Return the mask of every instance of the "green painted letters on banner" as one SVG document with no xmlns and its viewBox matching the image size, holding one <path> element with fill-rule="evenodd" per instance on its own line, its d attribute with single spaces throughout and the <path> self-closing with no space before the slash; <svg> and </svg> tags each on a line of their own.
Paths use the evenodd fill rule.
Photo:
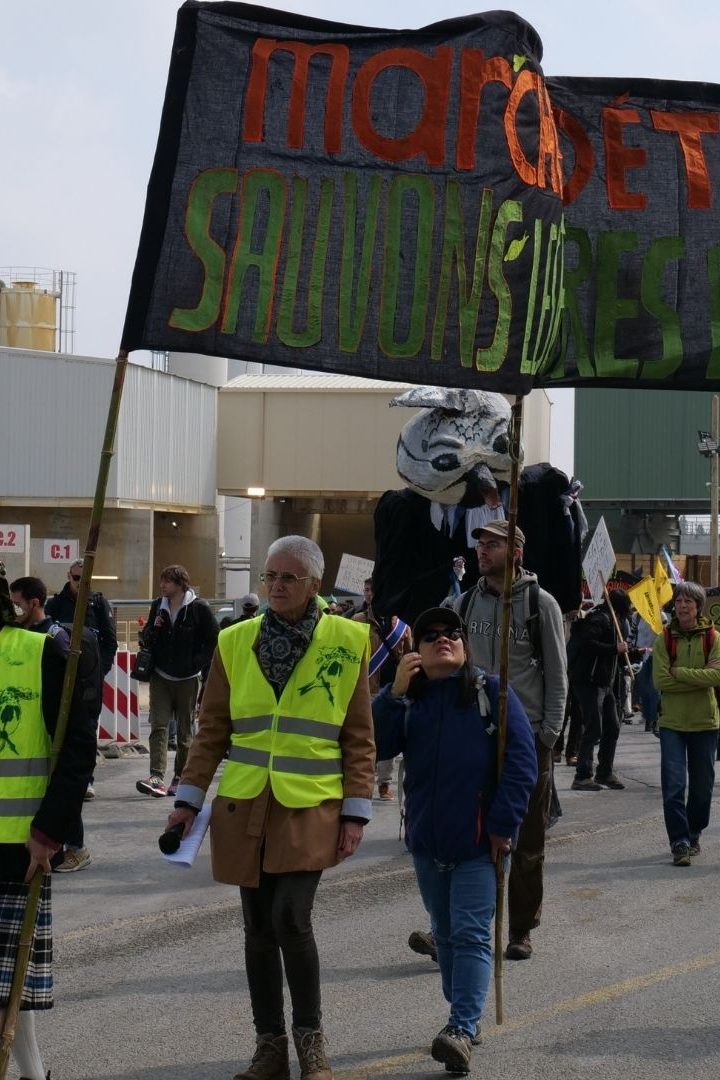
<svg viewBox="0 0 720 1080">
<path fill-rule="evenodd" d="M 344 223 L 339 294 L 339 346 L 341 351 L 353 353 L 357 351 L 362 340 L 368 305 L 382 181 L 379 175 L 371 175 L 369 182 L 357 283 L 354 290 L 357 240 L 358 192 L 358 173 L 348 171 L 344 175 Z"/>
<path fill-rule="evenodd" d="M 710 317 L 711 351 L 706 373 L 706 378 L 720 378 L 720 246 L 714 246 L 708 249 L 707 258 L 709 297 Z"/>
<path fill-rule="evenodd" d="M 679 315 L 676 310 L 662 300 L 663 271 L 668 261 L 681 259 L 685 252 L 685 244 L 682 236 L 658 238 L 652 242 L 643 262 L 641 285 L 641 302 L 649 314 L 657 318 L 662 330 L 662 359 L 644 362 L 641 371 L 641 378 L 664 379 L 674 373 L 682 364 L 683 350 Z"/>
<path fill-rule="evenodd" d="M 168 324 L 174 328 L 189 331 L 203 331 L 216 322 L 220 311 L 225 270 L 225 250 L 210 237 L 210 228 L 214 201 L 219 195 L 232 193 L 237 187 L 238 170 L 233 168 L 206 170 L 197 176 L 190 189 L 185 218 L 185 230 L 188 243 L 193 252 L 203 264 L 204 276 L 201 298 L 194 309 L 173 308 Z"/>
<path fill-rule="evenodd" d="M 333 180 L 323 179 L 320 185 L 320 198 L 309 280 L 307 286 L 307 311 L 306 330 L 294 331 L 293 324 L 305 226 L 305 217 L 309 182 L 305 179 L 297 177 L 293 179 L 292 194 L 292 207 L 287 262 L 278 314 L 277 333 L 279 340 L 291 347 L 308 347 L 319 343 L 322 335 L 322 312 L 323 290 L 334 189 Z"/>
<path fill-rule="evenodd" d="M 244 175 L 241 187 L 240 222 L 225 303 L 222 332 L 235 335 L 245 279 L 251 268 L 257 268 L 259 279 L 257 300 L 252 342 L 265 343 L 268 339 L 277 269 L 284 221 L 287 195 L 287 182 L 281 174 L 272 170 L 254 169 Z M 251 247 L 254 223 L 260 212 L 260 199 L 263 194 L 267 195 L 268 205 L 267 224 L 262 249 L 254 252 Z"/>
<path fill-rule="evenodd" d="M 617 287 L 622 253 L 636 251 L 638 244 L 636 232 L 623 230 L 601 233 L 598 238 L 596 278 L 597 284 L 597 295 L 595 333 L 595 356 L 597 377 L 633 378 L 637 376 L 639 361 L 635 359 L 618 358 L 615 354 L 615 343 L 617 323 L 623 320 L 639 318 L 640 312 L 639 300 L 618 297 Z"/>
<path fill-rule="evenodd" d="M 388 200 L 385 263 L 382 286 L 378 340 L 380 349 L 390 357 L 411 357 L 417 355 L 424 343 L 430 283 L 431 254 L 434 218 L 434 189 L 430 177 L 412 174 L 395 176 L 390 182 Z M 400 296 L 400 275 L 401 253 L 403 259 L 411 257 L 408 247 L 404 244 L 402 214 L 404 195 L 412 192 L 417 198 L 417 240 L 415 249 L 413 290 L 408 333 L 405 342 L 398 342 L 395 337 L 395 324 L 399 302 L 406 309 L 406 298 Z"/>
<path fill-rule="evenodd" d="M 497 301 L 498 309 L 493 342 L 487 347 L 478 348 L 476 354 L 476 366 L 479 371 L 490 372 L 496 371 L 502 366 L 507 354 L 512 308 L 512 295 L 502 270 L 505 248 L 505 237 L 508 226 L 513 222 L 523 222 L 522 204 L 515 200 L 506 200 L 499 208 L 494 227 L 490 247 L 488 271 L 488 282 L 491 290 Z"/>
<path fill-rule="evenodd" d="M 462 187 L 456 182 L 448 180 L 446 189 L 445 223 L 438 289 L 438 297 L 432 335 L 431 358 L 437 360 L 442 358 L 447 319 L 450 287 L 454 262 L 457 271 L 460 356 L 462 367 L 472 367 L 476 329 L 484 279 L 489 237 L 489 228 L 492 205 L 492 191 L 488 189 L 483 190 L 477 229 L 471 288 L 468 295 L 464 243 L 464 226 L 460 192 Z"/>
</svg>

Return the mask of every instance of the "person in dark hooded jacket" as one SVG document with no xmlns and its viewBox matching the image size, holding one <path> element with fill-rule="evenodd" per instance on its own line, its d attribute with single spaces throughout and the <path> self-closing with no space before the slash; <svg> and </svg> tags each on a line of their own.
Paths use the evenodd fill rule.
<svg viewBox="0 0 720 1080">
<path fill-rule="evenodd" d="M 485 678 L 469 662 L 465 626 L 458 612 L 441 607 L 423 612 L 412 629 L 416 649 L 400 659 L 393 684 L 383 688 L 372 703 L 378 759 L 405 755 L 405 840 L 413 859 L 422 899 L 429 913 L 442 979 L 443 993 L 451 1008 L 448 1023 L 433 1040 L 431 1054 L 454 1072 L 468 1073 L 472 1047 L 488 989 L 491 970 L 491 926 L 495 909 L 497 856 L 510 852 L 537 779 L 537 762 L 531 725 L 515 693 L 508 688 L 507 743 L 501 778 L 497 780 L 498 677 Z"/>
</svg>

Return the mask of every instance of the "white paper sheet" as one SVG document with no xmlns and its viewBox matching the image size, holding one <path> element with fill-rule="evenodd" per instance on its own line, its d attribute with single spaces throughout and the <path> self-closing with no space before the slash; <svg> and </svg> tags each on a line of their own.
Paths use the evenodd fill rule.
<svg viewBox="0 0 720 1080">
<path fill-rule="evenodd" d="M 206 802 L 197 816 L 190 833 L 182 840 L 177 851 L 172 854 L 163 854 L 163 858 L 169 862 L 188 869 L 193 865 L 201 846 L 210 822 L 211 810 L 211 803 Z"/>
</svg>

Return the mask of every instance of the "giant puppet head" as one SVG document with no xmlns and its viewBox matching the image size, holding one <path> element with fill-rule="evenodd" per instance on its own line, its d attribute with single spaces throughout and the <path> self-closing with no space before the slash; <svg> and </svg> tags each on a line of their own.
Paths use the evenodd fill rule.
<svg viewBox="0 0 720 1080">
<path fill-rule="evenodd" d="M 498 482 L 509 483 L 511 466 L 509 429 L 511 412 L 507 399 L 499 394 L 475 390 L 419 386 L 392 400 L 390 405 L 418 408 L 422 410 L 403 427 L 397 446 L 397 471 L 408 487 L 430 500 L 450 505 L 456 504 L 497 506 L 499 499 Z"/>
</svg>

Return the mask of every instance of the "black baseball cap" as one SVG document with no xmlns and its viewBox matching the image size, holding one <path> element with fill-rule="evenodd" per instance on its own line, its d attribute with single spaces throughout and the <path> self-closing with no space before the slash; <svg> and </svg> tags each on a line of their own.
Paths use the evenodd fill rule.
<svg viewBox="0 0 720 1080">
<path fill-rule="evenodd" d="M 426 630 L 434 624 L 439 624 L 451 629 L 458 629 L 465 633 L 465 625 L 459 614 L 451 608 L 443 607 L 435 607 L 426 610 L 419 615 L 412 628 L 413 639 L 416 645 L 424 634 Z"/>
</svg>

